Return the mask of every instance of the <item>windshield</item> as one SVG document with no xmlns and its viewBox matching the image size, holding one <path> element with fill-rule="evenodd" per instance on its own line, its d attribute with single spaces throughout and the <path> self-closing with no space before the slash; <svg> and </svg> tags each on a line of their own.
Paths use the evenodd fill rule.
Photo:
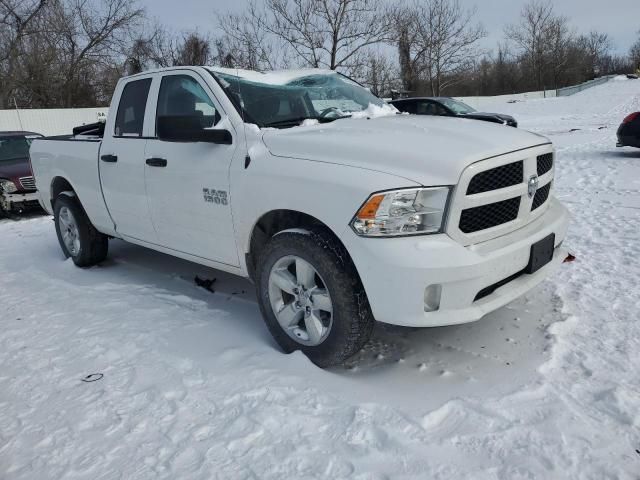
<svg viewBox="0 0 640 480">
<path fill-rule="evenodd" d="M 330 121 L 351 116 L 375 108 L 389 109 L 392 114 L 396 110 L 355 82 L 337 73 L 324 73 L 312 74 L 291 79 L 277 74 L 264 74 L 263 82 L 258 73 L 252 75 L 251 80 L 226 73 L 212 72 L 222 85 L 227 93 L 245 116 L 246 121 L 265 127 L 287 127 L 299 125 L 305 120 Z M 278 81 L 284 77 L 284 81 Z"/>
<path fill-rule="evenodd" d="M 444 98 L 440 99 L 440 102 L 457 114 L 463 114 L 472 113 L 476 111 L 475 109 L 468 105 L 460 101 L 454 99 L 448 98 Z"/>
<path fill-rule="evenodd" d="M 18 159 L 29 158 L 29 147 L 33 139 L 34 138 L 18 137 L 10 137 L 0 138 L 0 162 L 5 162 Z"/>
</svg>

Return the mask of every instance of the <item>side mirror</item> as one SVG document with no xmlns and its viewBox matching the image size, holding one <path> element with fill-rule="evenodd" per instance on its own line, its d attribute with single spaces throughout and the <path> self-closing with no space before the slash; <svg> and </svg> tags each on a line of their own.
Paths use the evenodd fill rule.
<svg viewBox="0 0 640 480">
<path fill-rule="evenodd" d="M 176 142 L 203 142 L 228 145 L 232 144 L 232 135 L 228 130 L 203 128 L 203 116 L 159 116 L 157 119 L 157 135 L 160 140 Z"/>
</svg>

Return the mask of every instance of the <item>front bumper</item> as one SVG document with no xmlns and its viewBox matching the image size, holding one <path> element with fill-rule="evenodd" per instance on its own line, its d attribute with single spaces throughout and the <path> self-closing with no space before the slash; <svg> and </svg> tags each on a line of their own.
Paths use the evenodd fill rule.
<svg viewBox="0 0 640 480">
<path fill-rule="evenodd" d="M 617 143 L 616 146 L 619 147 L 626 147 L 624 146 L 640 148 L 640 137 L 628 136 L 618 135 Z"/>
<path fill-rule="evenodd" d="M 560 246 L 565 238 L 569 220 L 568 210 L 555 199 L 551 199 L 545 213 L 529 224 L 513 232 L 485 242 L 465 247 L 444 234 L 414 237 L 376 239 L 359 237 L 349 229 L 343 235 L 343 240 L 359 273 L 370 303 L 374 317 L 381 322 L 405 326 L 428 327 L 458 324 L 478 320 L 488 313 L 501 307 L 527 292 L 551 274 L 567 256 L 567 251 Z M 552 261 L 533 274 L 515 275 L 527 266 L 532 244 L 551 234 L 555 234 L 555 251 Z M 439 285 L 441 289 L 439 308 L 435 311 L 426 311 L 425 290 L 431 285 Z M 480 299 L 475 299 L 480 292 L 512 276 L 516 277 Z"/>
<path fill-rule="evenodd" d="M 4 192 L 0 192 L 0 208 L 7 211 L 19 210 L 39 206 L 39 197 L 37 192 L 29 192 L 23 193 L 19 192 L 10 194 Z"/>
</svg>

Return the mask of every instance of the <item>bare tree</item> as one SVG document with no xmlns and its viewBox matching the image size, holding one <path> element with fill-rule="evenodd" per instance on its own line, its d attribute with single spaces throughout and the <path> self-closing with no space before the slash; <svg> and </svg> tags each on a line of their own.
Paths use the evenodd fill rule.
<svg viewBox="0 0 640 480">
<path fill-rule="evenodd" d="M 575 37 L 573 32 L 570 28 L 566 17 L 558 16 L 551 19 L 547 28 L 544 41 L 546 46 L 548 59 L 548 64 L 553 88 L 559 88 L 570 67 L 574 49 Z"/>
<path fill-rule="evenodd" d="M 629 58 L 632 64 L 633 68 L 636 72 L 640 72 L 640 31 L 638 31 L 639 37 L 630 49 L 629 54 Z"/>
<path fill-rule="evenodd" d="M 411 5 L 396 12 L 397 40 L 403 87 L 408 90 L 416 90 L 418 82 L 426 80 L 432 95 L 439 95 L 445 89 L 459 81 L 462 74 L 473 70 L 475 60 L 481 53 L 477 42 L 487 34 L 482 26 L 473 22 L 476 9 L 464 10 L 458 0 L 427 0 L 423 2 L 416 1 Z"/>
<path fill-rule="evenodd" d="M 604 64 L 612 49 L 612 43 L 608 34 L 593 30 L 587 34 L 579 36 L 578 43 L 584 53 L 585 59 L 585 74 L 591 77 L 594 77 L 604 72 Z"/>
<path fill-rule="evenodd" d="M 266 64 L 264 52 L 259 49 L 264 42 L 271 45 L 271 50 L 284 49 L 293 62 L 304 66 L 340 69 L 349 73 L 358 69 L 364 60 L 368 47 L 391 39 L 393 22 L 389 15 L 385 15 L 385 4 L 380 0 L 265 0 L 263 7 L 252 0 L 245 14 L 236 18 L 235 25 L 239 26 L 238 18 L 242 20 L 242 26 L 234 29 L 237 33 L 224 29 L 227 35 L 237 40 L 237 46 L 243 50 L 243 55 L 253 63 L 253 59 L 261 59 Z"/>
<path fill-rule="evenodd" d="M 514 25 L 508 25 L 505 29 L 505 34 L 508 40 L 512 41 L 519 49 L 522 54 L 523 61 L 527 63 L 534 77 L 535 85 L 538 90 L 542 89 L 547 68 L 548 58 L 551 47 L 549 43 L 549 32 L 558 18 L 554 12 L 553 5 L 549 2 L 543 2 L 539 0 L 533 0 L 524 6 L 521 13 L 521 19 L 519 23 Z"/>
<path fill-rule="evenodd" d="M 32 33 L 31 27 L 46 5 L 46 0 L 34 0 L 30 1 L 20 0 L 0 0 L 0 107 L 7 108 L 16 85 L 15 70 L 25 39 Z"/>
<path fill-rule="evenodd" d="M 266 11 L 258 6 L 255 2 L 251 2 L 246 10 L 239 14 L 235 13 L 217 14 L 219 28 L 224 34 L 216 40 L 216 45 L 218 61 L 229 67 L 239 67 L 254 70 L 271 70 L 288 65 L 286 49 L 278 48 L 278 43 L 267 27 Z"/>
<path fill-rule="evenodd" d="M 210 39 L 200 35 L 196 32 L 192 32 L 183 36 L 182 40 L 179 45 L 176 51 L 174 65 L 207 65 L 211 57 Z"/>
<path fill-rule="evenodd" d="M 112 57 L 120 51 L 129 31 L 143 16 L 143 11 L 131 0 L 58 0 L 52 2 L 51 10 L 47 17 L 46 29 L 54 34 L 52 39 L 56 42 L 60 57 L 61 77 L 62 88 L 65 93 L 64 106 L 78 106 L 78 103 L 85 103 L 90 99 L 82 99 L 76 94 L 88 85 L 94 84 L 88 73 L 96 74 L 111 61 Z M 104 91 L 98 93 L 99 96 L 110 96 L 110 92 Z"/>
<path fill-rule="evenodd" d="M 93 106 L 106 103 L 111 95 L 114 81 L 123 73 L 121 54 L 135 27 L 142 21 L 143 13 L 134 0 L 47 0 L 36 4 L 32 2 L 30 14 L 20 14 L 16 7 L 25 8 L 29 2 L 18 2 L 12 6 L 8 3 L 14 0 L 0 0 L 0 7 L 13 13 L 1 17 L 6 24 L 9 18 L 14 18 L 15 34 L 20 40 L 7 50 L 9 54 L 0 71 L 4 88 L 0 89 L 6 95 L 3 100 L 6 106 L 7 93 L 24 104 L 32 106 Z M 10 35 L 4 27 L 1 33 L 3 47 L 12 44 L 4 41 Z"/>
<path fill-rule="evenodd" d="M 423 43 L 428 49 L 428 60 L 427 68 L 432 94 L 437 96 L 447 87 L 458 82 L 461 74 L 473 68 L 475 60 L 481 53 L 477 45 L 479 40 L 487 35 L 484 29 L 480 24 L 474 24 L 473 19 L 476 13 L 476 9 L 464 10 L 458 0 L 429 0 L 422 12 L 420 20 L 423 25 Z"/>
<path fill-rule="evenodd" d="M 369 87 L 372 93 L 380 97 L 390 96 L 392 91 L 397 89 L 399 86 L 397 69 L 388 56 L 377 52 L 371 52 L 365 60 L 362 66 L 362 72 L 357 72 L 357 76 L 365 86 Z"/>
<path fill-rule="evenodd" d="M 426 56 L 429 50 L 429 44 L 423 41 L 424 37 L 423 32 L 422 25 L 419 21 L 419 5 L 415 3 L 410 6 L 402 6 L 393 12 L 393 16 L 395 23 L 395 40 L 397 44 L 402 86 L 405 91 L 413 91 L 417 90 L 419 81 L 427 63 Z"/>
</svg>

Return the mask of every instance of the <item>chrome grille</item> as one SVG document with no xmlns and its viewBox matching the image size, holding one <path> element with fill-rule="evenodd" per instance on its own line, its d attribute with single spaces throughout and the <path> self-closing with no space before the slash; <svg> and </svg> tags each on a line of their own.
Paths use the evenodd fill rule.
<svg viewBox="0 0 640 480">
<path fill-rule="evenodd" d="M 449 212 L 446 231 L 449 236 L 464 245 L 472 245 L 492 239 L 518 229 L 533 221 L 544 213 L 550 198 L 554 171 L 553 151 L 551 145 L 542 145 L 477 162 L 466 168 L 462 173 L 453 195 Z M 534 191 L 530 191 L 530 185 L 541 185 Z"/>
<path fill-rule="evenodd" d="M 29 176 L 27 177 L 22 177 L 19 179 L 23 189 L 28 190 L 35 190 L 36 188 L 35 180 L 33 176 Z"/>
</svg>

